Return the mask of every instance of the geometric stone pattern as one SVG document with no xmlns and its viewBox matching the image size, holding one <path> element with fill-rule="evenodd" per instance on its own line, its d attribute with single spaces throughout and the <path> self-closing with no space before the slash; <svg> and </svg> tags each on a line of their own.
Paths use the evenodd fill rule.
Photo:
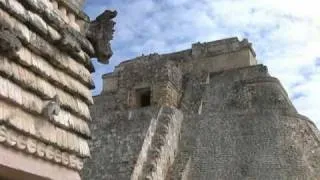
<svg viewBox="0 0 320 180">
<path fill-rule="evenodd" d="M 10 129 L 5 126 L 1 125 L 0 130 L 0 142 L 5 145 L 9 147 L 13 147 L 18 150 L 26 152 L 35 156 L 43 159 L 46 160 L 77 170 L 81 170 L 83 167 L 83 163 L 81 159 L 74 155 L 72 155 L 67 152 L 63 152 L 58 148 L 56 148 L 51 145 L 46 144 L 31 137 L 22 135 L 22 134 L 18 135 L 17 131 Z"/>
<path fill-rule="evenodd" d="M 101 33 L 108 37 L 99 38 L 99 43 L 106 43 L 101 47 L 87 37 L 88 29 L 91 23 L 88 16 L 82 12 L 83 0 L 74 0 L 70 1 L 60 0 L 0 0 L 0 128 L 0 150 L 8 149 L 19 150 L 15 153 L 23 153 L 25 160 L 20 161 L 33 164 L 41 161 L 27 162 L 36 158 L 48 163 L 41 167 L 56 169 L 56 165 L 67 170 L 60 171 L 66 173 L 64 177 L 79 177 L 78 173 L 82 168 L 84 159 L 90 157 L 90 152 L 87 140 L 91 138 L 91 133 L 88 125 L 91 121 L 89 106 L 93 104 L 93 100 L 90 89 L 95 88 L 90 74 L 94 69 L 90 58 L 97 57 L 96 49 L 99 49 L 99 54 L 110 53 L 111 49 L 109 42 L 112 38 L 113 27 L 115 23 L 111 20 L 115 16 L 100 15 L 104 20 L 102 24 L 94 22 L 100 29 L 90 28 L 92 37 L 92 32 Z M 0 159 L 0 173 L 2 167 L 9 168 L 26 173 L 34 174 L 25 166 L 21 169 L 13 164 L 6 164 L 8 159 Z M 45 177 L 38 168 L 38 175 L 44 178 L 56 179 L 56 175 L 49 173 Z"/>
<path fill-rule="evenodd" d="M 93 140 L 89 143 L 92 150 L 92 159 L 86 160 L 82 174 L 82 178 L 93 180 L 108 179 L 112 180 L 139 179 L 162 179 L 186 180 L 201 179 L 205 180 L 216 179 L 236 180 L 243 179 L 320 179 L 320 133 L 312 121 L 298 113 L 278 79 L 270 76 L 266 66 L 257 64 L 255 53 L 247 39 L 240 41 L 235 37 L 211 42 L 193 44 L 191 49 L 163 55 L 155 54 L 139 57 L 123 62 L 115 68 L 114 72 L 104 75 L 104 87 L 101 95 L 94 97 L 95 104 L 90 109 L 94 121 L 91 125 Z M 147 96 L 149 106 L 145 107 L 138 103 Z M 142 96 L 141 91 L 149 93 Z"/>
</svg>

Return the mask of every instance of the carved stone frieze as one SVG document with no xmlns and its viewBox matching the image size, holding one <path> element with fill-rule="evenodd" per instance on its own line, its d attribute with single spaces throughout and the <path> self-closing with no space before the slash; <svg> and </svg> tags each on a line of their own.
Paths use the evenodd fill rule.
<svg viewBox="0 0 320 180">
<path fill-rule="evenodd" d="M 23 151 L 26 153 L 31 154 L 38 157 L 67 167 L 73 169 L 80 171 L 83 167 L 83 163 L 82 159 L 76 156 L 77 155 L 70 154 L 54 147 L 52 145 L 48 145 L 33 138 L 18 133 L 14 130 L 5 126 L 6 125 L 0 125 L 0 144 L 6 145 L 7 146 L 16 148 L 18 150 Z"/>
</svg>

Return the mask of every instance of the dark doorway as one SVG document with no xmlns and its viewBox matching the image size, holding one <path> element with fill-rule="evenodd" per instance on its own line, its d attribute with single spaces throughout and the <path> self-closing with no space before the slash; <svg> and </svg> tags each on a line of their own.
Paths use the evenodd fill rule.
<svg viewBox="0 0 320 180">
<path fill-rule="evenodd" d="M 138 89 L 136 92 L 137 98 L 136 96 L 137 106 L 140 107 L 146 107 L 151 105 L 151 92 L 150 88 L 144 88 L 142 89 Z"/>
</svg>

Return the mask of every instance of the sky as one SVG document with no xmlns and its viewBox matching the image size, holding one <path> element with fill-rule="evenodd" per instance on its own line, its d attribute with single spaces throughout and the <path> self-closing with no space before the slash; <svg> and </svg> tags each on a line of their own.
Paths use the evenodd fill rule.
<svg viewBox="0 0 320 180">
<path fill-rule="evenodd" d="M 114 54 L 107 65 L 101 64 L 93 60 L 96 71 L 93 75 L 96 86 L 93 95 L 99 94 L 102 89 L 102 75 L 113 70 L 114 66 L 118 65 L 121 61 L 127 60 L 143 54 L 158 53 L 167 53 L 191 48 L 191 44 L 197 42 L 207 42 L 225 38 L 237 36 L 239 39 L 248 38 L 256 52 L 259 63 L 267 65 L 271 75 L 279 79 L 287 91 L 299 113 L 307 116 L 320 127 L 320 19 L 319 0 L 261 0 L 257 1 L 249 0 L 87 0 L 84 11 L 93 19 L 106 9 L 117 10 L 119 15 L 115 18 L 116 24 L 114 38 L 111 43 Z"/>
</svg>

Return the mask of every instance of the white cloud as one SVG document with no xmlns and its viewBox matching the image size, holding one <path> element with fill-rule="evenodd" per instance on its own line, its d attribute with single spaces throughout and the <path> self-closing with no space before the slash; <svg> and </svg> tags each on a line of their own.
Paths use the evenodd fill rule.
<svg viewBox="0 0 320 180">
<path fill-rule="evenodd" d="M 113 0 L 102 6 L 118 10 L 115 39 L 112 43 L 116 55 L 112 57 L 110 66 L 102 66 L 98 69 L 96 77 L 98 89 L 102 87 L 99 78 L 103 72 L 111 71 L 110 67 L 128 58 L 153 52 L 164 53 L 189 48 L 192 43 L 200 41 L 211 41 L 232 36 L 247 37 L 253 44 L 260 62 L 267 65 L 272 75 L 280 79 L 297 108 L 299 112 L 311 118 L 320 128 L 320 113 L 318 109 L 320 101 L 319 93 L 320 87 L 320 74 L 319 67 L 316 67 L 316 59 L 320 57 L 320 17 L 319 4 L 317 0 L 281 0 L 261 0 L 257 1 L 247 0 L 199 0 L 195 1 L 189 0 L 138 0 L 134 1 L 120 0 Z M 88 13 L 93 16 L 102 11 L 100 0 L 91 0 L 87 7 Z M 94 8 L 98 10 L 93 12 Z"/>
</svg>

